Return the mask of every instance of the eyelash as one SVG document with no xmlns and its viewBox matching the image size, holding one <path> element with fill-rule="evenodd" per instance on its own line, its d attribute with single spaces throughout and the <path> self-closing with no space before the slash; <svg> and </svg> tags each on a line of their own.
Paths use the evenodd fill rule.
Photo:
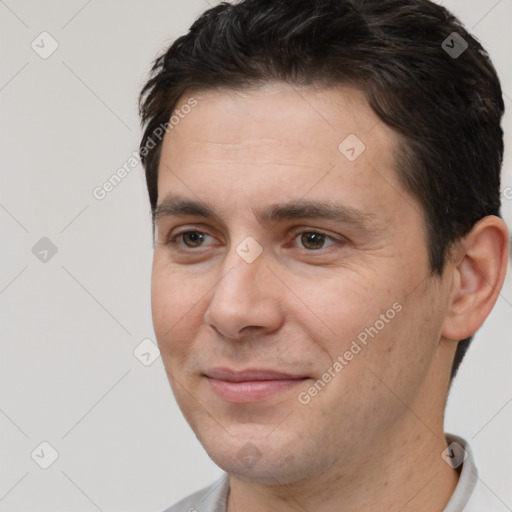
<svg viewBox="0 0 512 512">
<path fill-rule="evenodd" d="M 167 242 L 168 245 L 173 245 L 177 246 L 181 249 L 187 251 L 193 251 L 197 249 L 200 249 L 205 246 L 192 247 L 188 247 L 184 245 L 179 244 L 177 240 L 181 237 L 187 234 L 194 233 L 209 236 L 208 233 L 198 230 L 187 230 L 176 234 L 169 238 Z M 322 231 L 315 229 L 307 229 L 295 233 L 292 240 L 296 240 L 299 236 L 307 233 L 308 234 L 321 235 L 319 236 L 325 237 L 326 240 L 330 240 L 336 243 L 342 243 L 342 241 L 336 239 L 330 235 Z M 313 253 L 328 249 L 330 246 L 322 248 L 316 249 L 311 249 L 301 248 L 302 250 Z"/>
</svg>

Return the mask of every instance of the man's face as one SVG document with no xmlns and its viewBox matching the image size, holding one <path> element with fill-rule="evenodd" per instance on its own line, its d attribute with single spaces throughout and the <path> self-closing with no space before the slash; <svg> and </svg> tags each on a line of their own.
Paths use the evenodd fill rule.
<svg viewBox="0 0 512 512">
<path fill-rule="evenodd" d="M 446 375 L 451 362 L 440 361 L 438 346 L 449 290 L 444 280 L 430 278 L 424 218 L 418 201 L 405 191 L 394 172 L 394 133 L 375 117 L 360 91 L 348 89 L 311 90 L 276 84 L 247 92 L 221 91 L 193 94 L 198 103 L 164 138 L 158 178 L 158 205 L 168 202 L 158 215 L 152 282 L 153 324 L 169 380 L 182 412 L 215 463 L 233 475 L 272 483 L 296 481 L 334 469 L 351 467 L 351 471 L 389 447 L 395 433 L 415 429 L 418 434 L 440 420 Z M 209 204 L 215 216 L 176 212 L 171 197 Z M 299 211 L 305 202 L 339 207 L 338 216 L 317 216 L 314 209 Z M 280 208 L 294 202 L 296 208 Z M 261 212 L 282 213 L 272 217 Z"/>
</svg>

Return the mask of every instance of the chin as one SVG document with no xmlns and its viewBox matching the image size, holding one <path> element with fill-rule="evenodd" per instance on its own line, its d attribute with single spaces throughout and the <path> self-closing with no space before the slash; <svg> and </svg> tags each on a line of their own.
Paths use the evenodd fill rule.
<svg viewBox="0 0 512 512">
<path fill-rule="evenodd" d="M 268 435 L 268 426 L 265 435 L 259 436 L 247 432 L 243 435 L 232 436 L 224 431 L 222 436 L 217 433 L 207 439 L 197 436 L 210 457 L 221 469 L 238 479 L 267 485 L 288 484 L 296 483 L 310 478 L 326 469 L 326 459 L 312 443 L 307 444 L 302 436 L 294 436 L 287 432 L 280 432 L 281 436 L 276 431 Z"/>
</svg>

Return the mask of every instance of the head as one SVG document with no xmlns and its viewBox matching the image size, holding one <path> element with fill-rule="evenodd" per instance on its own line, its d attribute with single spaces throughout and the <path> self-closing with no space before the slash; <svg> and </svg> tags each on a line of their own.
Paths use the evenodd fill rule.
<svg viewBox="0 0 512 512">
<path fill-rule="evenodd" d="M 343 446 L 348 461 L 351 449 L 339 439 L 341 425 L 345 439 L 356 434 L 370 445 L 377 437 L 372 415 L 378 414 L 380 434 L 410 420 L 391 395 L 390 389 L 408 404 L 426 404 L 433 388 L 432 423 L 441 421 L 447 391 L 473 335 L 496 301 L 496 286 L 485 288 L 484 281 L 503 282 L 504 233 L 500 211 L 500 174 L 503 152 L 501 117 L 504 109 L 498 77 L 484 49 L 446 9 L 428 0 L 246 0 L 236 4 L 223 3 L 205 12 L 154 64 L 151 77 L 141 93 L 140 110 L 145 129 L 140 148 L 152 208 L 156 241 L 152 291 L 154 325 L 166 370 L 182 411 L 212 458 L 227 470 L 242 471 L 232 457 L 249 449 L 259 454 L 276 475 L 283 466 L 295 467 L 297 479 L 311 471 L 331 462 L 323 446 Z M 221 367 L 251 369 L 257 366 L 305 379 L 268 397 L 255 393 L 250 403 L 242 402 L 212 374 Z M 455 59 L 442 44 L 456 32 L 469 46 Z M 480 283 L 478 315 L 468 294 Z M 481 263 L 499 252 L 497 266 Z M 154 137 L 165 126 L 165 138 Z M 300 455 L 292 454 L 300 440 Z"/>
</svg>

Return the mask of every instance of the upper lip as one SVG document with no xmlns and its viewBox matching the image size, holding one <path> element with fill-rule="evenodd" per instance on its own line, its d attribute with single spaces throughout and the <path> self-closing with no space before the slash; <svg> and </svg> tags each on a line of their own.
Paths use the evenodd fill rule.
<svg viewBox="0 0 512 512">
<path fill-rule="evenodd" d="M 294 380 L 307 378 L 307 376 L 290 374 L 268 369 L 255 369 L 235 370 L 227 368 L 213 368 L 206 371 L 205 376 L 216 379 L 234 382 L 266 380 Z"/>
</svg>

